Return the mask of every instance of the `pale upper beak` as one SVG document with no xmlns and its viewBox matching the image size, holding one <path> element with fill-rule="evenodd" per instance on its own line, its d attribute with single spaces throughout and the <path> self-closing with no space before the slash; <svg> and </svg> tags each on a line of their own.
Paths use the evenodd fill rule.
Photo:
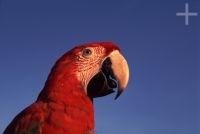
<svg viewBox="0 0 200 134">
<path fill-rule="evenodd" d="M 129 78 L 129 69 L 128 64 L 126 60 L 118 50 L 116 50 L 112 52 L 107 56 L 110 57 L 111 63 L 112 61 L 112 65 L 111 67 L 116 80 L 118 84 L 118 88 L 116 97 L 114 98 L 117 99 L 127 86 Z"/>
</svg>

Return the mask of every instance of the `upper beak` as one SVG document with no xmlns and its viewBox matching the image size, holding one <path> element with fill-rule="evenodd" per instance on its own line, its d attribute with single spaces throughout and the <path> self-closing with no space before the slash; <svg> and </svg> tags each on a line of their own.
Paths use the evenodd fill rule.
<svg viewBox="0 0 200 134">
<path fill-rule="evenodd" d="M 118 84 L 118 89 L 117 94 L 115 98 L 116 100 L 124 90 L 126 87 L 128 83 L 129 77 L 129 68 L 127 62 L 123 56 L 122 56 L 118 50 L 114 50 L 116 51 L 111 52 L 108 57 L 110 57 L 110 59 L 112 63 L 111 67 L 116 80 Z"/>
</svg>

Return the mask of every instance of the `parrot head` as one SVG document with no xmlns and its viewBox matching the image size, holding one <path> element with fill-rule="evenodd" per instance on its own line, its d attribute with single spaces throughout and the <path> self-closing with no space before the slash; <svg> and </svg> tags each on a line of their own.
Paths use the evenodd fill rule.
<svg viewBox="0 0 200 134">
<path fill-rule="evenodd" d="M 87 44 L 77 47 L 75 47 L 72 51 L 77 52 L 73 55 L 76 57 L 77 71 L 77 77 L 83 87 L 85 92 L 90 98 L 101 97 L 109 94 L 114 92 L 114 89 L 117 88 L 117 93 L 115 99 L 117 99 L 126 87 L 128 82 L 129 76 L 129 70 L 127 62 L 120 52 L 120 50 L 117 46 L 110 42 L 103 42 L 101 43 L 97 43 Z"/>
<path fill-rule="evenodd" d="M 129 78 L 129 68 L 127 62 L 120 52 L 120 48 L 111 42 L 95 42 L 97 43 L 92 43 L 80 45 L 72 49 L 68 52 L 63 55 L 56 63 L 52 69 L 46 84 L 53 83 L 56 81 L 61 83 L 58 85 L 64 85 L 65 83 L 73 85 L 75 84 L 71 82 L 76 80 L 79 84 L 81 88 L 89 98 L 93 99 L 93 98 L 105 96 L 114 92 L 117 90 L 117 93 L 115 99 L 117 99 L 127 86 Z M 65 82 L 62 81 L 65 80 Z"/>
</svg>

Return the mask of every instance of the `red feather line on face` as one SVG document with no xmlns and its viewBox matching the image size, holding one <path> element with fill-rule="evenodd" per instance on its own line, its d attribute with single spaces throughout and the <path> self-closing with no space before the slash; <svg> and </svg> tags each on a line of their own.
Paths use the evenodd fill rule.
<svg viewBox="0 0 200 134">
<path fill-rule="evenodd" d="M 121 51 L 117 46 L 110 42 L 96 42 L 78 46 L 63 55 L 55 64 L 50 73 L 43 89 L 39 95 L 36 101 L 31 105 L 18 114 L 6 129 L 3 134 L 25 134 L 29 133 L 46 134 L 92 134 L 94 131 L 94 110 L 92 98 L 88 96 L 83 85 L 78 76 L 77 73 L 87 73 L 87 69 L 78 72 L 78 65 L 84 64 L 82 62 L 77 64 L 77 55 L 81 56 L 81 52 L 86 48 L 95 48 L 95 53 L 101 55 L 98 57 L 102 57 L 102 59 L 94 58 L 98 63 L 97 65 L 94 63 L 93 67 L 88 69 L 90 72 L 94 71 L 95 66 L 99 68 L 95 70 L 100 70 L 100 76 L 98 81 L 104 82 L 104 84 L 99 86 L 103 89 L 108 88 L 108 91 L 104 90 L 108 93 L 102 95 L 97 94 L 97 96 L 103 96 L 110 92 L 111 89 L 104 85 L 108 76 L 103 74 L 104 73 L 101 69 L 102 60 L 106 59 L 109 61 L 108 55 L 114 56 L 113 54 L 118 54 L 123 58 L 117 51 Z M 118 62 L 113 61 L 113 65 L 118 66 Z M 117 72 L 121 73 L 125 70 L 117 71 Z M 103 69 L 111 69 L 110 67 Z M 92 92 L 96 92 L 95 88 Z M 117 78 L 121 76 L 116 75 Z M 103 49 L 97 49 L 98 47 Z M 124 68 L 127 70 L 127 67 Z M 88 65 L 90 64 L 86 62 Z M 99 74 L 98 72 L 95 73 Z M 116 72 L 116 70 L 113 71 Z M 128 77 L 128 75 L 125 76 Z"/>
</svg>

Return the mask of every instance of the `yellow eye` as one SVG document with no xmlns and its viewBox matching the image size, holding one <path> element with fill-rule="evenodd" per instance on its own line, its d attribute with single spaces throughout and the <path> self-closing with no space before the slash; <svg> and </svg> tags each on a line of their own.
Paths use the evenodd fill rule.
<svg viewBox="0 0 200 134">
<path fill-rule="evenodd" d="M 92 54 L 92 50 L 88 48 L 85 48 L 82 52 L 82 56 L 85 57 L 90 56 Z"/>
</svg>

